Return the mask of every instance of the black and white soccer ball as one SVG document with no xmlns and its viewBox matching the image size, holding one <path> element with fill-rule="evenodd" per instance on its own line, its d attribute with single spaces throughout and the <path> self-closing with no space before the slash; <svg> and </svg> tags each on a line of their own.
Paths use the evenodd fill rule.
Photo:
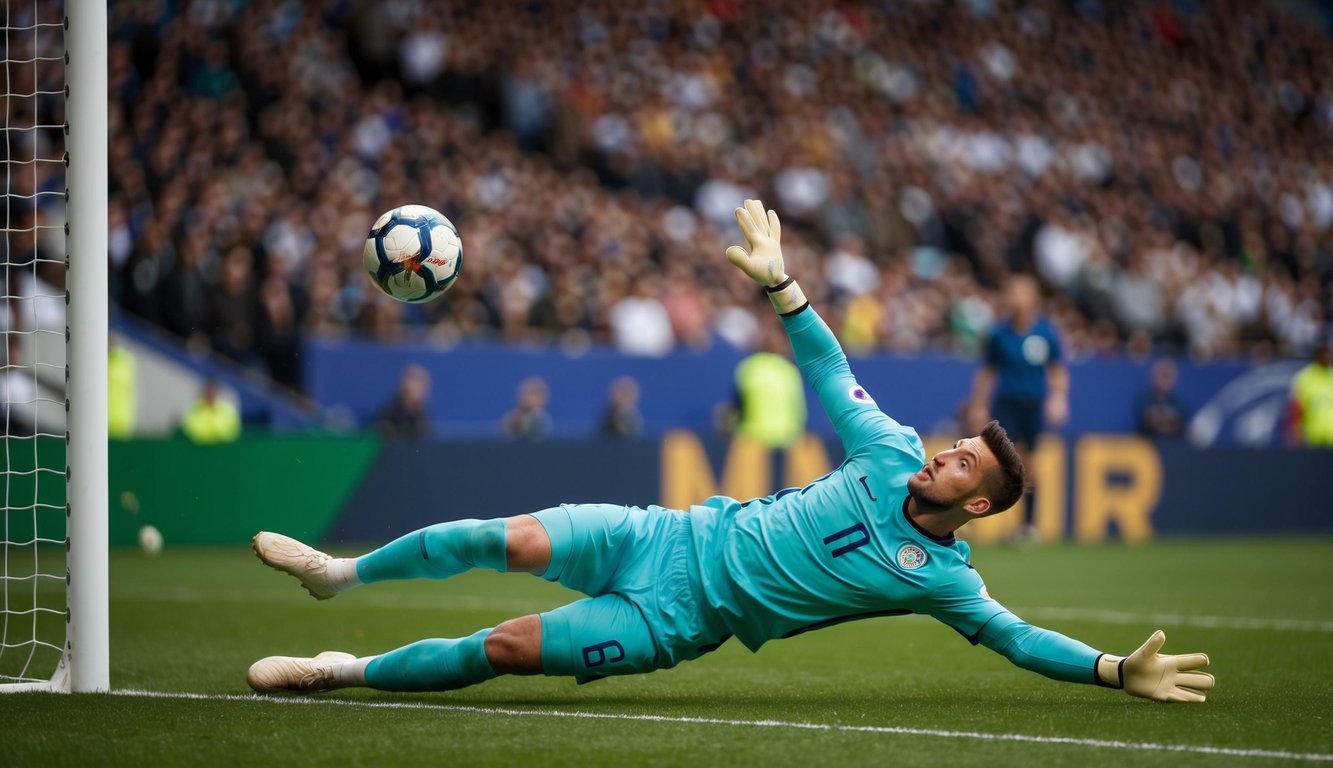
<svg viewBox="0 0 1333 768">
<path fill-rule="evenodd" d="M 363 262 L 371 281 L 387 295 L 397 300 L 412 303 L 426 302 L 443 294 L 456 281 L 462 262 L 462 242 L 456 227 L 440 212 L 424 205 L 404 205 L 384 213 L 372 225 L 363 250 Z"/>
</svg>

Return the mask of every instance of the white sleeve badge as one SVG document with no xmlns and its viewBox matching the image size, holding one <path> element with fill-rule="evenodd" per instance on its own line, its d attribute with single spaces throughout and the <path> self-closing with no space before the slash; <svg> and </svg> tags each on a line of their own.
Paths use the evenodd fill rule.
<svg viewBox="0 0 1333 768">
<path fill-rule="evenodd" d="M 860 403 L 875 405 L 875 401 L 863 387 L 859 385 L 853 385 L 848 391 L 849 397 L 854 401 Z"/>
</svg>

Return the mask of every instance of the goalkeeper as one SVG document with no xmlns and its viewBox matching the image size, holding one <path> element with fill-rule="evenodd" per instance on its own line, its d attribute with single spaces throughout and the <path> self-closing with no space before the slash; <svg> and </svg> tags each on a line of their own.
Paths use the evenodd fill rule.
<svg viewBox="0 0 1333 768">
<path fill-rule="evenodd" d="M 333 558 L 286 536 L 261 531 L 253 545 L 263 562 L 296 576 L 315 597 L 323 599 L 359 585 L 395 579 L 446 578 L 474 568 L 533 573 L 589 595 L 561 608 L 511 620 L 460 639 L 427 639 L 371 657 L 328 651 L 312 658 L 273 656 L 252 664 L 246 680 L 257 691 L 314 691 L 355 686 L 397 691 L 452 690 L 505 674 L 573 676 L 580 682 L 671 667 L 710 652 L 733 636 L 753 652 L 766 642 L 854 619 L 915 613 L 929 615 L 1026 669 L 1063 682 L 1095 684 L 1162 701 L 1202 702 L 1214 683 L 1205 654 L 1163 655 L 1161 630 L 1126 658 L 1107 654 L 1055 632 L 1031 626 L 990 598 L 955 531 L 968 522 L 1012 507 L 1025 490 L 1025 468 L 998 422 L 926 460 L 918 433 L 885 415 L 854 378 L 835 338 L 785 270 L 777 215 L 749 199 L 735 215 L 750 248 L 729 247 L 729 261 L 765 288 L 789 335 L 798 365 L 815 390 L 845 448 L 846 459 L 836 470 L 806 486 L 743 502 L 719 495 L 685 511 L 605 505 L 563 505 L 509 519 L 465 520 L 425 527 L 358 558 Z"/>
</svg>

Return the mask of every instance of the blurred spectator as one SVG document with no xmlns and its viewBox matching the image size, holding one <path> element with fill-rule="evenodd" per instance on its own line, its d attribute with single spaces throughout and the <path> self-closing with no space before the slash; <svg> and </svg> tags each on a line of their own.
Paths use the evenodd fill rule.
<svg viewBox="0 0 1333 768">
<path fill-rule="evenodd" d="M 273 276 L 264 281 L 259 290 L 259 309 L 255 323 L 255 350 L 262 359 L 270 376 L 277 382 L 293 390 L 300 391 L 300 353 L 301 343 L 296 306 L 292 296 L 293 289 L 282 277 Z"/>
<path fill-rule="evenodd" d="M 1170 358 L 1161 358 L 1151 366 L 1149 387 L 1137 396 L 1135 406 L 1136 423 L 1140 434 L 1155 439 L 1174 439 L 1183 436 L 1189 417 L 1189 411 L 1175 390 L 1179 374 L 1176 365 Z"/>
<path fill-rule="evenodd" d="M 646 273 L 633 280 L 631 294 L 618 300 L 610 307 L 608 316 L 613 338 L 618 349 L 628 355 L 658 357 L 668 354 L 675 344 L 670 315 L 659 297 L 658 281 Z"/>
<path fill-rule="evenodd" d="M 182 431 L 186 438 L 197 444 L 208 445 L 232 442 L 239 438 L 242 430 L 240 414 L 235 404 L 228 398 L 222 395 L 218 381 L 211 377 L 205 380 L 200 396 L 184 415 L 181 425 Z"/>
<path fill-rule="evenodd" d="M 1046 427 L 1059 428 L 1067 421 L 1069 378 L 1064 362 L 1060 339 L 1053 325 L 1039 313 L 1040 295 L 1036 280 L 1031 275 L 1015 274 L 1006 281 L 1004 293 L 1008 316 L 993 329 L 986 345 L 984 359 L 974 378 L 968 424 L 985 423 L 990 417 L 998 420 L 1008 433 L 1027 465 L 1031 466 L 1031 453 Z M 1032 534 L 1032 494 L 1026 494 L 1020 502 L 1028 535 Z"/>
<path fill-rule="evenodd" d="M 599 421 L 597 430 L 599 435 L 606 438 L 631 439 L 639 436 L 643 428 L 643 420 L 638 408 L 640 392 L 638 382 L 631 377 L 623 376 L 615 379 L 611 384 L 605 409 Z"/>
<path fill-rule="evenodd" d="M 824 264 L 825 276 L 829 286 L 843 296 L 855 297 L 875 290 L 878 286 L 879 275 L 875 266 L 866 256 L 864 244 L 856 235 L 847 234 L 839 238 L 837 246 L 828 256 Z"/>
<path fill-rule="evenodd" d="M 1312 361 L 1298 372 L 1291 386 L 1291 403 L 1293 435 L 1297 444 L 1320 448 L 1333 448 L 1333 348 L 1326 340 L 1317 347 Z"/>
<path fill-rule="evenodd" d="M 376 430 L 387 439 L 421 439 L 430 436 L 431 427 L 428 409 L 432 383 L 430 375 L 423 366 L 411 365 L 403 371 L 395 394 L 376 415 L 374 422 Z"/>
<path fill-rule="evenodd" d="M 706 293 L 697 283 L 693 265 L 686 254 L 679 254 L 680 258 L 669 263 L 666 268 L 666 278 L 662 304 L 669 318 L 672 334 L 679 343 L 695 348 L 707 348 L 711 343 L 711 307 Z"/>
<path fill-rule="evenodd" d="M 449 38 L 441 27 L 440 17 L 432 12 L 421 16 L 408 32 L 399 52 L 402 79 L 409 88 L 419 90 L 433 87 L 445 68 L 449 49 Z"/>
<path fill-rule="evenodd" d="M 551 123 L 551 105 L 542 77 L 537 57 L 533 55 L 521 55 L 516 59 L 514 68 L 504 79 L 502 86 L 502 100 L 506 125 L 514 134 L 523 149 L 530 150 L 540 148 Z"/>
<path fill-rule="evenodd" d="M 539 377 L 528 377 L 520 383 L 514 408 L 503 417 L 502 426 L 506 434 L 517 439 L 535 441 L 544 439 L 551 433 L 552 421 L 547 409 L 549 398 L 549 390 L 546 381 Z"/>
<path fill-rule="evenodd" d="M 807 415 L 804 384 L 799 370 L 790 358 L 790 343 L 781 322 L 776 318 L 771 318 L 763 324 L 761 348 L 740 361 L 734 370 L 735 394 L 734 401 L 720 405 L 719 420 L 723 432 L 745 436 L 768 448 L 786 448 L 804 433 Z"/>
<path fill-rule="evenodd" d="M 22 341 L 20 333 L 5 333 L 5 353 L 3 369 L 0 369 L 0 402 L 3 406 L 3 434 L 8 436 L 23 437 L 33 436 L 36 425 L 36 404 L 38 395 L 35 371 L 32 365 L 24 362 Z"/>
<path fill-rule="evenodd" d="M 115 440 L 125 440 L 133 437 L 138 401 L 136 366 L 133 353 L 116 338 L 113 334 L 109 341 L 107 357 L 108 385 L 108 438 Z"/>
<path fill-rule="evenodd" d="M 251 267 L 252 257 L 247 249 L 239 247 L 230 250 L 223 260 L 218 284 L 211 296 L 209 323 L 213 348 L 233 360 L 247 361 L 253 349 L 254 333 L 253 322 L 256 304 L 252 286 Z"/>
<path fill-rule="evenodd" d="M 1060 206 L 1050 210 L 1049 217 L 1036 233 L 1033 245 L 1035 262 L 1040 275 L 1044 281 L 1066 292 L 1075 289 L 1076 280 L 1094 250 L 1094 243 L 1084 224 L 1078 221 Z"/>
</svg>

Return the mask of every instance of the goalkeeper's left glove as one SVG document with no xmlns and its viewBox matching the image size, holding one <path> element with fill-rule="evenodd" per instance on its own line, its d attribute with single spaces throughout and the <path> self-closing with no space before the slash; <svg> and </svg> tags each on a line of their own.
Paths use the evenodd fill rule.
<svg viewBox="0 0 1333 768">
<path fill-rule="evenodd" d="M 781 233 L 780 221 L 775 211 L 765 210 L 760 200 L 746 199 L 743 207 L 736 208 L 735 215 L 739 226 L 749 245 L 749 250 L 737 245 L 727 248 L 726 254 L 729 261 L 756 282 L 764 286 L 776 311 L 784 315 L 795 314 L 808 304 L 799 286 L 786 272 L 780 243 Z"/>
<path fill-rule="evenodd" d="M 1196 671 L 1210 664 L 1208 656 L 1202 653 L 1167 655 L 1158 653 L 1165 643 L 1165 634 L 1157 629 L 1141 647 L 1125 658 L 1104 654 L 1096 661 L 1097 676 L 1102 683 L 1113 688 L 1119 688 L 1134 696 L 1169 702 L 1203 702 L 1216 681 L 1210 673 Z"/>
</svg>

